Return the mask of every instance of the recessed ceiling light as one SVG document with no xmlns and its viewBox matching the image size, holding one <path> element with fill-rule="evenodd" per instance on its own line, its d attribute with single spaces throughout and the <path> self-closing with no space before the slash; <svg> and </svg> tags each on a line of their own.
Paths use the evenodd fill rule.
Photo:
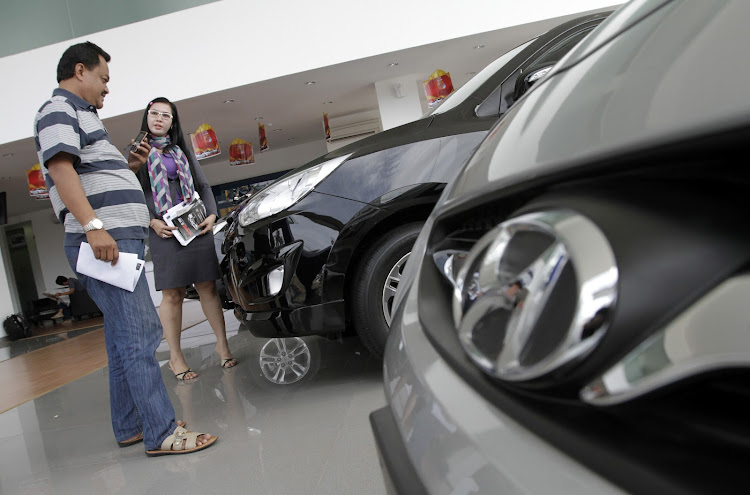
<svg viewBox="0 0 750 495">
<path fill-rule="evenodd" d="M 315 85 L 316 83 L 316 81 L 309 81 L 305 82 L 305 85 Z"/>
<path fill-rule="evenodd" d="M 262 115 L 261 117 L 257 117 L 253 120 L 258 121 L 263 120 L 263 119 Z"/>
<path fill-rule="evenodd" d="M 399 62 L 393 62 L 387 65 L 388 68 L 394 67 L 399 65 Z"/>
<path fill-rule="evenodd" d="M 470 71 L 472 72 L 468 72 L 465 74 L 471 76 L 476 75 L 476 72 L 474 71 Z"/>
<path fill-rule="evenodd" d="M 274 132 L 278 132 L 283 130 L 283 128 L 278 128 L 274 129 Z"/>
<path fill-rule="evenodd" d="M 333 101 L 327 101 L 322 103 L 325 105 L 333 104 Z"/>
<path fill-rule="evenodd" d="M 234 103 L 235 100 L 233 99 L 228 99 L 223 101 L 224 104 Z"/>
<path fill-rule="evenodd" d="M 481 49 L 485 47 L 485 44 L 478 44 L 473 47 L 473 49 Z"/>
<path fill-rule="evenodd" d="M 288 141 L 292 141 L 296 139 L 294 137 L 290 137 L 289 139 L 288 137 Z"/>
<path fill-rule="evenodd" d="M 14 153 L 7 153 L 2 155 L 4 157 L 10 157 L 14 156 Z"/>
</svg>

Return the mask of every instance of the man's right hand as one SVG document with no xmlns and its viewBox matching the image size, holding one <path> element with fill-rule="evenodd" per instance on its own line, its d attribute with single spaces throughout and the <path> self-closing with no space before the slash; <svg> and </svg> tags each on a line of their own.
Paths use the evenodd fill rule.
<svg viewBox="0 0 750 495">
<path fill-rule="evenodd" d="M 97 230 L 92 230 L 86 233 L 87 240 L 93 251 L 95 258 L 100 260 L 110 262 L 113 266 L 117 263 L 119 256 L 119 251 L 116 242 L 106 230 L 101 229 Z"/>
</svg>

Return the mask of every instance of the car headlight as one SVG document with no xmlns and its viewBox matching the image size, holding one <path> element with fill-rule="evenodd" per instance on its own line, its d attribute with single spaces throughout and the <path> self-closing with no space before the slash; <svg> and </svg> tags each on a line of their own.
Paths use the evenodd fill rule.
<svg viewBox="0 0 750 495">
<path fill-rule="evenodd" d="M 262 190 L 249 200 L 239 214 L 239 220 L 240 226 L 245 227 L 262 219 L 273 215 L 295 204 L 308 194 L 319 183 L 324 179 L 352 154 L 348 154 L 327 161 L 284 177 Z"/>
</svg>

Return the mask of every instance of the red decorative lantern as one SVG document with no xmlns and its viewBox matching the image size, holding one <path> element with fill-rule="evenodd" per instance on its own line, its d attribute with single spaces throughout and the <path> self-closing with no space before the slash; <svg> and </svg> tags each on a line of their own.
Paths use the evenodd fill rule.
<svg viewBox="0 0 750 495">
<path fill-rule="evenodd" d="M 236 139 L 232 141 L 229 150 L 229 162 L 231 166 L 250 164 L 254 163 L 254 157 L 252 148 L 252 144 L 240 139 Z"/>
<path fill-rule="evenodd" d="M 31 168 L 27 170 L 27 176 L 29 192 L 32 197 L 39 199 L 45 199 L 49 198 L 49 194 L 46 185 L 44 177 L 40 164 L 38 163 Z"/>
<path fill-rule="evenodd" d="M 423 81 L 423 84 L 428 103 L 431 107 L 436 103 L 440 101 L 452 93 L 454 90 L 450 76 L 450 74 L 441 70 L 437 70 L 432 73 L 427 81 Z"/>
<path fill-rule="evenodd" d="M 208 124 L 203 124 L 192 134 L 190 134 L 191 140 L 196 156 L 199 160 L 212 156 L 220 154 L 219 142 L 218 141 L 214 129 Z"/>
<path fill-rule="evenodd" d="M 265 125 L 264 125 L 259 122 L 258 121 L 259 141 L 260 152 L 262 152 L 268 149 L 268 143 L 265 131 Z"/>
<path fill-rule="evenodd" d="M 326 138 L 326 140 L 329 144 L 331 141 L 331 133 L 329 124 L 328 115 L 327 113 L 324 113 L 323 116 L 324 129 Z"/>
</svg>

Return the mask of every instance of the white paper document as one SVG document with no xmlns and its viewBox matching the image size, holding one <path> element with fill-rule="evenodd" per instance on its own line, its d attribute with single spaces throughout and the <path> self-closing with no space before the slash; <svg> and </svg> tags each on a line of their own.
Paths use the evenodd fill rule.
<svg viewBox="0 0 750 495">
<path fill-rule="evenodd" d="M 120 251 L 118 261 L 114 266 L 109 262 L 96 259 L 92 249 L 88 243 L 84 242 L 81 245 L 77 261 L 76 270 L 79 273 L 118 287 L 128 291 L 133 292 L 146 262 L 139 260 L 137 254 L 121 252 Z"/>
</svg>

